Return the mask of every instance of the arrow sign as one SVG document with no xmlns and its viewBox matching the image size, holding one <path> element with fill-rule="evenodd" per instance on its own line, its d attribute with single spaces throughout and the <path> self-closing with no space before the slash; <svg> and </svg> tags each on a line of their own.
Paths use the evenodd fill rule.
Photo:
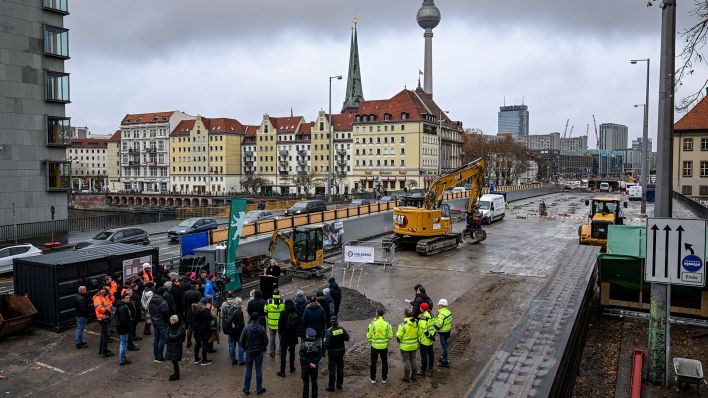
<svg viewBox="0 0 708 398">
<path fill-rule="evenodd" d="M 645 281 L 650 282 L 702 287 L 706 285 L 706 267 L 705 263 L 706 243 L 706 220 L 675 219 L 667 218 L 649 218 L 646 225 L 646 242 Z M 657 268 L 663 269 L 663 272 L 657 272 Z"/>
</svg>

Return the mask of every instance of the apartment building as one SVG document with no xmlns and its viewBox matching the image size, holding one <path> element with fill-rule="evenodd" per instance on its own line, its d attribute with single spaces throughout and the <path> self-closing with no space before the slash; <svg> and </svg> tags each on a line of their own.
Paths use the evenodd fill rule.
<svg viewBox="0 0 708 398">
<path fill-rule="evenodd" d="M 248 125 L 244 127 L 245 133 L 242 142 L 242 175 L 244 176 L 255 175 L 257 170 L 258 165 L 256 153 L 257 145 L 257 133 L 261 126 L 252 125 Z"/>
<path fill-rule="evenodd" d="M 107 184 L 107 190 L 111 192 L 115 192 L 122 189 L 120 179 L 121 165 L 120 167 L 121 151 L 121 131 L 117 130 L 107 141 L 106 150 L 106 162 Z"/>
<path fill-rule="evenodd" d="M 312 142 L 314 158 L 312 171 L 317 177 L 315 192 L 323 195 L 326 191 L 326 183 L 330 167 L 330 156 L 332 156 L 332 194 L 350 194 L 354 187 L 353 170 L 352 166 L 353 160 L 353 122 L 355 118 L 355 113 L 349 112 L 331 115 L 332 127 L 332 136 L 333 147 L 331 153 L 329 144 L 330 130 L 330 115 L 321 110 L 315 120 L 312 130 Z"/>
<path fill-rule="evenodd" d="M 65 71 L 65 60 L 69 59 L 69 30 L 64 27 L 64 17 L 69 14 L 67 0 L 28 0 L 24 1 L 3 1 L 0 7 L 0 79 L 0 164 L 0 225 L 67 219 L 67 193 L 71 188 L 71 164 L 66 159 L 66 149 L 70 144 L 70 119 L 65 114 L 65 104 L 70 103 L 70 76 Z"/>
<path fill-rule="evenodd" d="M 693 198 L 703 200 L 708 200 L 708 96 L 706 96 L 674 125 L 673 142 L 673 190 Z"/>
<path fill-rule="evenodd" d="M 241 144 L 246 133 L 245 126 L 235 119 L 221 118 L 205 118 L 197 115 L 196 119 L 190 119 L 182 120 L 170 134 L 170 191 L 199 194 L 220 194 L 240 191 L 241 173 Z"/>
<path fill-rule="evenodd" d="M 169 169 L 169 135 L 182 120 L 194 119 L 196 118 L 179 111 L 136 114 L 129 114 L 124 117 L 120 125 L 121 137 L 121 189 L 149 193 L 167 192 L 170 188 Z"/>
<path fill-rule="evenodd" d="M 76 191 L 81 191 L 100 192 L 105 190 L 107 185 L 107 145 L 108 139 L 100 138 L 75 138 L 71 140 L 71 146 L 66 149 L 66 159 L 71 162 L 72 189 Z"/>
</svg>

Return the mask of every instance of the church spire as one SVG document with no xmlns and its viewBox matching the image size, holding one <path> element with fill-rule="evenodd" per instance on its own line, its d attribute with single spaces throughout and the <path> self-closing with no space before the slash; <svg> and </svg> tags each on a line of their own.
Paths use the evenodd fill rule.
<svg viewBox="0 0 708 398">
<path fill-rule="evenodd" d="M 352 31 L 352 35 L 350 53 L 349 67 L 345 100 L 343 106 L 342 112 L 358 108 L 359 104 L 364 100 L 361 82 L 360 66 L 359 59 L 357 33 L 356 26 L 359 18 L 355 16 Z"/>
</svg>

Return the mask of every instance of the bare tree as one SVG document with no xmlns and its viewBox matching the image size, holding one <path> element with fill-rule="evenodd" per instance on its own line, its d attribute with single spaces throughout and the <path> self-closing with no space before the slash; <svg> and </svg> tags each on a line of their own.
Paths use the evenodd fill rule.
<svg viewBox="0 0 708 398">
<path fill-rule="evenodd" d="M 522 144 L 515 142 L 509 136 L 501 137 L 492 137 L 475 134 L 465 134 L 463 138 L 463 150 L 465 162 L 470 162 L 480 158 L 486 159 L 487 165 L 487 177 L 496 184 L 511 185 L 527 170 L 530 157 L 528 152 Z"/>
<path fill-rule="evenodd" d="M 322 182 L 323 181 L 322 177 L 316 176 L 308 173 L 306 174 L 299 174 L 292 178 L 292 182 L 298 189 L 298 191 L 301 191 L 306 194 L 310 194 L 314 186 Z"/>
<path fill-rule="evenodd" d="M 708 0 L 695 0 L 695 7 L 690 11 L 690 15 L 696 19 L 696 23 L 679 33 L 684 42 L 684 47 L 680 54 L 682 61 L 676 72 L 676 83 L 677 87 L 681 86 L 686 79 L 694 74 L 695 70 L 695 65 L 708 65 L 704 56 L 703 52 L 708 42 Z M 676 105 L 676 110 L 680 112 L 686 111 L 702 97 L 708 85 L 708 78 L 703 77 L 698 90 L 689 95 L 682 98 L 680 104 Z"/>
<path fill-rule="evenodd" d="M 258 176 L 253 175 L 249 175 L 241 180 L 241 188 L 250 194 L 255 195 L 259 190 L 262 186 L 267 185 L 271 183 L 268 179 Z"/>
</svg>

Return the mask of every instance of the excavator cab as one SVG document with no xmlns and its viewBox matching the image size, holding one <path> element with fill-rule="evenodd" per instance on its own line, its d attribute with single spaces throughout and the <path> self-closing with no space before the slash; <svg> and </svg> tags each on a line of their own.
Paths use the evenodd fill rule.
<svg viewBox="0 0 708 398">
<path fill-rule="evenodd" d="M 607 243 L 608 229 L 609 225 L 622 225 L 624 220 L 621 208 L 621 201 L 626 209 L 627 203 L 618 198 L 610 197 L 595 197 L 592 201 L 586 200 L 586 206 L 590 206 L 589 223 L 580 225 L 578 231 L 580 245 L 589 245 L 605 247 Z"/>
<path fill-rule="evenodd" d="M 293 230 L 291 235 L 292 243 L 292 250 L 291 255 L 295 261 L 291 261 L 294 268 L 301 269 L 307 269 L 317 267 L 322 265 L 324 252 L 323 243 L 323 231 L 322 226 L 305 226 L 301 227 L 297 227 Z"/>
</svg>

